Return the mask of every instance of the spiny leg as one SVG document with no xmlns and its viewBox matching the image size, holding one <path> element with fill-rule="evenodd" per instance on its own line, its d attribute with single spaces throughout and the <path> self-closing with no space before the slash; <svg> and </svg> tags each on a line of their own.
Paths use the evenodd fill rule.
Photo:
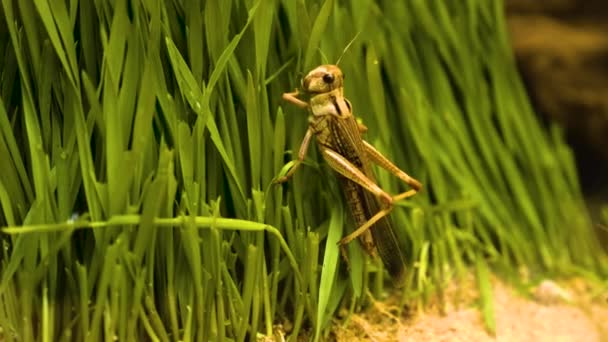
<svg viewBox="0 0 608 342">
<path fill-rule="evenodd" d="M 327 162 L 332 168 L 343 176 L 355 182 L 377 196 L 382 198 L 387 207 L 378 212 L 365 223 L 350 234 L 340 240 L 339 244 L 343 245 L 348 243 L 361 235 L 392 210 L 392 203 L 415 195 L 422 186 L 419 182 L 406 174 L 389 161 L 370 145 L 364 141 L 367 152 L 370 158 L 396 175 L 414 188 L 393 197 L 378 187 L 376 183 L 370 179 L 359 169 L 344 157 L 332 150 L 323 147 L 321 150 Z"/>
<path fill-rule="evenodd" d="M 378 212 L 371 218 L 356 230 L 339 241 L 339 245 L 344 245 L 363 234 L 379 220 L 388 214 L 392 209 L 392 204 L 395 199 L 378 187 L 378 185 L 369 178 L 360 170 L 343 156 L 327 148 L 320 148 L 327 162 L 336 172 L 358 184 L 378 197 L 382 198 L 385 203 L 386 207 Z"/>
<path fill-rule="evenodd" d="M 354 231 L 340 240 L 338 245 L 343 245 L 347 244 L 358 237 L 363 234 L 382 218 L 390 213 L 392 206 L 391 207 L 383 209 L 379 211 L 365 223 Z"/>
<path fill-rule="evenodd" d="M 367 155 L 370 159 L 372 161 L 381 167 L 385 169 L 409 185 L 415 190 L 414 194 L 422 189 L 422 184 L 417 180 L 410 176 L 395 165 L 388 159 L 377 150 L 370 144 L 364 140 L 363 142 Z M 410 195 L 401 198 L 406 198 L 412 196 Z"/>
<path fill-rule="evenodd" d="M 393 202 L 397 202 L 410 197 L 414 196 L 418 191 L 414 189 L 410 189 L 412 190 L 409 190 L 399 194 L 392 197 L 393 198 Z"/>
<path fill-rule="evenodd" d="M 328 148 L 320 146 L 320 149 L 324 157 L 324 158 L 331 168 L 340 174 L 361 186 L 384 201 L 388 206 L 392 206 L 393 199 L 389 194 L 384 191 L 373 181 L 368 177 L 359 169 L 343 156 Z"/>
</svg>

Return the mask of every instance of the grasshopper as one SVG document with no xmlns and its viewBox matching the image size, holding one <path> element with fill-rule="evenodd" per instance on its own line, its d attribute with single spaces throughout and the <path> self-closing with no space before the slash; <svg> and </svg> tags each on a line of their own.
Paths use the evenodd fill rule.
<svg viewBox="0 0 608 342">
<path fill-rule="evenodd" d="M 344 96 L 343 84 L 344 76 L 338 65 L 321 65 L 309 72 L 302 81 L 303 94 L 309 97 L 307 102 L 298 98 L 300 94 L 299 90 L 283 94 L 283 99 L 309 111 L 309 126 L 300 147 L 298 159 L 294 161 L 293 167 L 282 177 L 276 180 L 277 183 L 285 182 L 292 176 L 304 160 L 312 137 L 315 136 L 319 149 L 328 165 L 337 173 L 350 211 L 358 228 L 340 240 L 339 244 L 344 255 L 343 246 L 358 237 L 363 248 L 370 256 L 375 256 L 377 251 L 387 269 L 397 285 L 402 285 L 404 281 L 406 263 L 388 215 L 392 209 L 393 203 L 415 195 L 422 188 L 422 184 L 397 167 L 370 144 L 361 137 L 367 129 L 364 125 L 358 123 L 352 112 L 352 106 Z M 395 196 L 391 196 L 377 185 L 371 166 L 372 161 L 396 176 L 412 188 Z"/>
</svg>

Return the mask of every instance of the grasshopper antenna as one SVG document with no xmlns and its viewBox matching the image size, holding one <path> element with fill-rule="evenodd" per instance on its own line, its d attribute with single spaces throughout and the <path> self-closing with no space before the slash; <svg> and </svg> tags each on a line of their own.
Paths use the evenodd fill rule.
<svg viewBox="0 0 608 342">
<path fill-rule="evenodd" d="M 342 53 L 338 59 L 336 63 L 336 65 L 339 65 L 340 62 L 343 57 L 347 51 L 357 38 L 361 33 L 361 31 L 358 31 L 357 33 L 350 41 L 343 50 Z"/>
</svg>

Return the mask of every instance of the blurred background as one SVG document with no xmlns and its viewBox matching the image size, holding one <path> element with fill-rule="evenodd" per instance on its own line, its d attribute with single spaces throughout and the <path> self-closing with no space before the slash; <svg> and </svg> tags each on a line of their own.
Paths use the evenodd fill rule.
<svg viewBox="0 0 608 342">
<path fill-rule="evenodd" d="M 564 128 L 568 142 L 574 149 L 581 183 L 585 198 L 595 222 L 600 220 L 602 205 L 608 201 L 608 72 L 608 2 L 600 0 L 550 0 L 544 1 L 506 0 L 509 30 L 518 66 L 535 110 L 545 123 L 556 121 Z M 598 227 L 604 242 L 608 241 L 606 230 Z"/>
</svg>

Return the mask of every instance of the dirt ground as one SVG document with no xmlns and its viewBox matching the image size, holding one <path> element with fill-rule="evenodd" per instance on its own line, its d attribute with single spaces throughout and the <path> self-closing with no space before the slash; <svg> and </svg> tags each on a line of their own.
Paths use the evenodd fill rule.
<svg viewBox="0 0 608 342">
<path fill-rule="evenodd" d="M 365 312 L 351 317 L 349 325 L 345 327 L 337 321 L 330 339 L 340 341 L 435 341 L 439 342 L 500 341 L 517 342 L 521 341 L 576 342 L 596 342 L 608 341 L 608 298 L 605 293 L 592 295 L 590 288 L 581 281 L 574 281 L 559 285 L 551 281 L 543 282 L 543 286 L 532 289 L 529 296 L 524 296 L 495 278 L 493 282 L 494 308 L 496 323 L 496 336 L 490 335 L 485 328 L 480 312 L 476 304 L 475 284 L 471 283 L 466 286 L 470 293 L 458 307 L 447 304 L 442 315 L 436 308 L 420 314 L 398 317 L 394 315 L 389 301 L 376 302 Z M 448 291 L 448 303 L 450 294 L 456 292 Z"/>
</svg>

